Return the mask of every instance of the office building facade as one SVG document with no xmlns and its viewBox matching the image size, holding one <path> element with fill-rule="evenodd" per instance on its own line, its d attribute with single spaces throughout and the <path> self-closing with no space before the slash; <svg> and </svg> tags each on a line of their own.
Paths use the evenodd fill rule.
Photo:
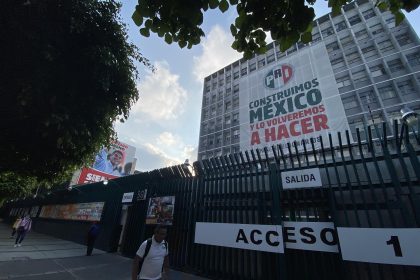
<svg viewBox="0 0 420 280">
<path fill-rule="evenodd" d="M 275 42 L 268 45 L 268 50 L 265 54 L 256 56 L 248 60 L 241 59 L 221 69 L 205 78 L 204 83 L 198 156 L 199 160 L 256 148 L 305 140 L 329 133 L 351 131 L 350 137 L 356 138 L 356 128 L 361 131 L 362 137 L 366 137 L 363 132 L 368 124 L 386 122 L 391 129 L 393 121 L 401 119 L 400 109 L 407 107 L 420 114 L 420 42 L 417 35 L 407 20 L 396 26 L 394 16 L 389 12 L 382 12 L 370 1 L 364 0 L 350 3 L 342 8 L 342 13 L 335 16 L 328 14 L 314 21 L 312 34 L 313 40 L 310 44 L 298 43 L 282 53 Z"/>
</svg>

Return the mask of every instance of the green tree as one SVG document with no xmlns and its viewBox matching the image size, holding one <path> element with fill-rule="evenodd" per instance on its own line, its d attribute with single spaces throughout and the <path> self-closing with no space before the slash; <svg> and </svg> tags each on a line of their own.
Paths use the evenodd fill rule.
<svg viewBox="0 0 420 280">
<path fill-rule="evenodd" d="M 312 41 L 312 22 L 315 17 L 314 9 L 309 6 L 314 4 L 317 0 L 286 0 L 282 1 L 264 0 L 184 0 L 180 1 L 152 0 L 139 0 L 132 17 L 134 21 L 140 28 L 141 35 L 148 37 L 152 32 L 163 38 L 169 44 L 176 42 L 182 48 L 199 44 L 204 33 L 200 27 L 203 22 L 203 13 L 210 9 L 219 9 L 223 13 L 231 7 L 236 7 L 238 16 L 230 27 L 231 32 L 234 37 L 232 48 L 243 53 L 245 58 L 250 58 L 253 53 L 262 53 L 266 52 L 265 32 L 270 32 L 272 38 L 279 42 L 280 46 L 283 51 L 287 49 L 294 43 L 300 40 L 305 43 Z M 400 9 L 411 11 L 419 7 L 420 0 L 379 0 L 375 3 L 382 9 L 390 9 L 396 17 L 397 24 L 405 18 Z M 327 0 L 334 13 L 339 13 L 341 7 L 352 1 L 346 0 Z"/>
<path fill-rule="evenodd" d="M 127 39 L 126 29 L 119 17 L 120 4 L 113 1 L 84 0 L 4 0 L 0 12 L 0 36 L 1 40 L 0 65 L 0 92 L 1 96 L 0 109 L 1 122 L 0 163 L 0 180 L 7 180 L 0 189 L 0 196 L 6 195 L 5 186 L 19 188 L 24 182 L 33 187 L 32 182 L 51 183 L 67 180 L 73 171 L 91 160 L 102 145 L 107 145 L 115 135 L 113 124 L 117 119 L 125 120 L 128 116 L 130 107 L 137 101 L 139 96 L 136 86 L 137 73 L 136 68 L 137 63 L 151 67 L 149 63 Z M 8 194 L 16 193 L 10 190 Z"/>
</svg>

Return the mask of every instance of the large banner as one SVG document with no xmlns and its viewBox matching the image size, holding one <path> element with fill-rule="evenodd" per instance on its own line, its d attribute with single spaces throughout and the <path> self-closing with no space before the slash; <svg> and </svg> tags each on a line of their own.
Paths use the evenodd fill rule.
<svg viewBox="0 0 420 280">
<path fill-rule="evenodd" d="M 240 101 L 240 144 L 241 150 L 259 149 L 279 144 L 284 153 L 288 153 L 287 144 L 296 145 L 299 150 L 303 149 L 303 142 L 309 151 L 311 147 L 310 139 L 313 138 L 315 149 L 320 148 L 320 136 L 325 146 L 329 146 L 328 132 L 332 134 L 333 146 L 338 145 L 337 132 L 345 132 L 349 127 L 342 102 L 340 97 L 324 42 L 319 44 L 300 51 L 298 55 L 293 55 L 278 62 L 273 66 L 265 71 L 256 72 L 241 80 L 240 87 L 241 96 Z"/>
<path fill-rule="evenodd" d="M 94 221 L 100 221 L 104 205 L 104 202 L 92 202 L 88 203 L 69 204 L 59 205 L 46 205 L 42 206 L 39 216 L 41 218 L 61 219 L 66 220 L 71 220 Z"/>
<path fill-rule="evenodd" d="M 79 184 L 92 183 L 102 181 L 128 175 L 133 174 L 135 167 L 136 160 L 135 157 L 136 148 L 120 141 L 114 141 L 109 148 L 104 147 L 95 157 L 94 164 L 90 167 L 86 167 L 79 171 L 79 176 L 76 176 L 72 181 L 73 184 Z"/>
</svg>

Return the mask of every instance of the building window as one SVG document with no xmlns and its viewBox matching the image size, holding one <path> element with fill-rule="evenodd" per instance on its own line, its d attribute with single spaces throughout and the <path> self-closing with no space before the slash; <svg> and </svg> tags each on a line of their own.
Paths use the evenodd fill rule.
<svg viewBox="0 0 420 280">
<path fill-rule="evenodd" d="M 357 14 L 353 16 L 348 19 L 351 26 L 353 26 L 361 22 L 361 20 L 359 16 L 359 14 L 358 16 Z"/>
<path fill-rule="evenodd" d="M 256 63 L 254 62 L 250 64 L 249 67 L 249 72 L 252 72 L 256 70 Z"/>
<path fill-rule="evenodd" d="M 338 42 L 334 42 L 329 44 L 326 46 L 328 52 L 335 51 L 333 50 L 338 50 L 339 48 Z"/>
<path fill-rule="evenodd" d="M 355 37 L 359 40 L 364 39 L 369 37 L 369 36 L 366 30 L 364 29 L 361 30 L 356 32 L 355 33 Z"/>
<path fill-rule="evenodd" d="M 340 58 L 337 58 L 333 60 L 331 60 L 332 67 L 335 69 L 337 69 L 341 67 L 344 67 L 345 65 L 344 58 L 342 57 L 338 57 Z"/>
<path fill-rule="evenodd" d="M 239 120 L 239 113 L 235 113 L 234 115 L 233 113 L 233 123 L 237 123 Z"/>
<path fill-rule="evenodd" d="M 343 105 L 345 110 L 353 109 L 359 107 L 357 100 L 355 96 L 351 96 L 351 97 L 344 98 L 342 99 Z"/>
<path fill-rule="evenodd" d="M 388 114 L 388 118 L 391 125 L 394 125 L 394 120 L 397 120 L 397 123 L 400 124 L 401 122 L 401 115 L 400 111 L 396 110 L 398 111 L 389 112 Z"/>
<path fill-rule="evenodd" d="M 359 83 L 364 82 L 368 80 L 368 78 L 367 74 L 365 70 L 363 70 L 356 72 L 352 73 L 354 83 Z"/>
<path fill-rule="evenodd" d="M 233 153 L 239 153 L 240 149 L 239 146 L 235 146 L 234 148 L 233 146 Z"/>
<path fill-rule="evenodd" d="M 265 59 L 264 58 L 258 61 L 258 67 L 260 68 L 264 66 L 265 66 Z"/>
<path fill-rule="evenodd" d="M 378 46 L 380 50 L 380 51 L 385 52 L 391 50 L 395 49 L 394 48 L 394 47 L 391 41 L 389 40 L 384 40 L 386 41 L 378 42 Z"/>
<path fill-rule="evenodd" d="M 420 65 L 420 52 L 416 52 L 416 53 L 409 54 L 406 56 L 409 63 L 412 67 L 414 67 Z"/>
<path fill-rule="evenodd" d="M 229 73 L 226 77 L 226 82 L 229 83 L 231 79 L 231 75 Z"/>
<path fill-rule="evenodd" d="M 373 90 L 372 89 L 367 91 L 359 93 L 359 95 L 361 102 L 364 106 L 368 106 L 375 105 L 376 108 L 377 103 L 377 99 L 375 95 Z"/>
<path fill-rule="evenodd" d="M 273 62 L 274 61 L 275 61 L 274 53 L 273 53 L 267 56 L 267 64 L 269 64 Z"/>
<path fill-rule="evenodd" d="M 238 108 L 239 106 L 239 98 L 237 97 L 236 96 L 233 100 L 233 108 Z"/>
<path fill-rule="evenodd" d="M 239 71 L 235 72 L 234 73 L 234 80 L 238 79 L 239 77 Z"/>
<path fill-rule="evenodd" d="M 337 81 L 337 87 L 340 88 L 348 86 L 352 85 L 351 84 L 351 82 L 349 76 L 343 76 L 345 77 L 338 78 Z"/>
<path fill-rule="evenodd" d="M 396 97 L 396 94 L 392 86 L 390 85 L 387 86 L 379 88 L 378 89 L 379 94 L 382 100 L 384 100 L 391 99 Z"/>
<path fill-rule="evenodd" d="M 233 132 L 233 137 L 234 139 L 238 139 L 239 137 L 239 129 L 235 129 Z"/>
<path fill-rule="evenodd" d="M 230 132 L 226 132 L 224 137 L 226 145 L 227 144 L 230 142 L 231 138 Z"/>
<path fill-rule="evenodd" d="M 386 72 L 383 65 L 382 64 L 378 64 L 380 65 L 377 65 L 369 67 L 369 69 L 371 73 L 372 77 L 374 77 L 374 78 L 382 76 L 386 74 Z"/>
<path fill-rule="evenodd" d="M 348 63 L 349 64 L 356 63 L 360 61 L 361 61 L 361 59 L 357 50 L 355 51 L 350 53 L 346 55 Z"/>
<path fill-rule="evenodd" d="M 223 80 L 219 80 L 218 84 L 219 86 L 220 87 L 224 85 L 224 81 Z"/>
<path fill-rule="evenodd" d="M 239 91 L 239 84 L 235 85 L 234 86 L 234 93 L 240 92 Z"/>
<path fill-rule="evenodd" d="M 242 70 L 241 68 L 241 76 L 243 76 L 247 75 L 247 68 L 243 68 Z"/>
<path fill-rule="evenodd" d="M 412 43 L 412 41 L 408 33 L 406 33 L 398 35 L 395 37 L 398 42 L 400 46 L 404 46 L 408 44 Z"/>
<path fill-rule="evenodd" d="M 393 59 L 395 60 L 388 61 L 387 64 L 391 72 L 391 73 L 403 70 L 404 68 L 404 67 L 400 59 Z"/>
<path fill-rule="evenodd" d="M 376 15 L 373 9 L 369 9 L 367 10 L 362 12 L 363 16 L 366 19 L 364 20 L 368 20 L 368 19 L 376 16 Z"/>
<path fill-rule="evenodd" d="M 370 46 L 366 47 L 362 49 L 361 50 L 363 54 L 366 59 L 371 57 L 377 55 L 377 52 L 374 46 Z"/>
<path fill-rule="evenodd" d="M 321 37 L 319 33 L 314 33 L 312 36 L 312 43 L 314 43 L 321 40 Z"/>
<path fill-rule="evenodd" d="M 343 48 L 344 48 L 354 43 L 353 42 L 353 41 L 351 37 L 349 36 L 347 36 L 341 39 L 340 40 Z"/>
<path fill-rule="evenodd" d="M 340 22 L 335 25 L 337 33 L 338 32 L 339 32 L 345 29 L 347 29 L 347 25 L 346 25 L 345 21 L 342 21 Z"/>
<path fill-rule="evenodd" d="M 321 31 L 322 34 L 324 38 L 328 37 L 334 34 L 334 32 L 333 27 L 329 27 L 326 29 Z"/>
<path fill-rule="evenodd" d="M 373 35 L 376 35 L 384 32 L 384 28 L 383 30 L 381 23 L 378 23 L 370 27 L 370 29 Z"/>
<path fill-rule="evenodd" d="M 395 23 L 395 19 L 396 18 L 392 17 L 390 18 L 389 18 L 385 20 L 387 25 L 388 25 L 389 28 L 394 28 L 396 26 Z"/>
<path fill-rule="evenodd" d="M 225 111 L 228 111 L 232 109 L 232 105 L 231 101 L 227 101 L 225 104 Z"/>
<path fill-rule="evenodd" d="M 399 91 L 400 92 L 404 95 L 415 93 L 415 89 L 413 84 L 411 80 L 404 80 L 406 81 L 398 82 L 397 84 Z"/>
<path fill-rule="evenodd" d="M 216 137 L 216 144 L 221 144 L 222 140 L 222 135 L 221 134 L 217 134 Z"/>
<path fill-rule="evenodd" d="M 231 117 L 232 116 L 228 115 L 226 116 L 225 117 L 225 124 L 227 125 L 231 124 Z"/>
<path fill-rule="evenodd" d="M 205 91 L 208 92 L 210 91 L 210 85 L 207 85 Z"/>
</svg>

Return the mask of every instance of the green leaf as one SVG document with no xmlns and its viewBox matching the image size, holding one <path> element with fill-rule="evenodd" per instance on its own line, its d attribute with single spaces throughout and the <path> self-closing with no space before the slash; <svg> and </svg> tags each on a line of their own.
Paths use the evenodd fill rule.
<svg viewBox="0 0 420 280">
<path fill-rule="evenodd" d="M 306 32 L 301 35 L 301 39 L 302 43 L 306 44 L 312 41 L 312 33 L 310 32 Z"/>
<path fill-rule="evenodd" d="M 238 49 L 238 44 L 239 46 L 238 40 L 236 40 L 232 43 L 231 47 L 236 50 Z"/>
<path fill-rule="evenodd" d="M 144 36 L 144 37 L 148 37 L 150 36 L 150 32 L 148 28 L 141 28 L 140 30 L 140 34 Z"/>
<path fill-rule="evenodd" d="M 395 12 L 395 19 L 397 27 L 405 18 L 405 15 L 400 11 L 399 10 L 396 14 Z"/>
<path fill-rule="evenodd" d="M 228 4 L 227 0 L 221 0 L 220 5 L 219 3 L 219 8 L 222 13 L 223 13 L 228 10 L 229 6 L 229 2 Z"/>
<path fill-rule="evenodd" d="M 168 33 L 166 33 L 165 36 L 165 41 L 167 44 L 171 44 L 173 40 L 172 41 L 172 36 Z"/>
<path fill-rule="evenodd" d="M 178 45 L 182 48 L 184 48 L 187 44 L 187 42 L 182 40 L 181 42 L 181 39 L 178 43 Z"/>
<path fill-rule="evenodd" d="M 230 27 L 231 34 L 234 36 L 236 36 L 237 32 L 237 27 L 236 29 L 235 25 L 231 24 Z"/>
<path fill-rule="evenodd" d="M 154 22 L 150 19 L 147 19 L 145 22 L 145 27 L 149 29 L 152 27 L 153 23 Z"/>
<path fill-rule="evenodd" d="M 385 2 L 379 2 L 377 5 L 378 9 L 382 11 L 382 12 L 387 10 L 388 8 L 388 4 Z"/>
<path fill-rule="evenodd" d="M 238 0 L 229 0 L 230 5 L 234 5 L 238 4 Z"/>
<path fill-rule="evenodd" d="M 135 10 L 132 16 L 132 18 L 134 22 L 137 26 L 141 26 L 143 22 L 143 17 L 141 17 L 141 15 L 136 11 Z"/>
<path fill-rule="evenodd" d="M 219 5 L 219 1 L 217 0 L 209 0 L 209 5 L 210 9 L 214 9 L 218 7 Z"/>
</svg>

